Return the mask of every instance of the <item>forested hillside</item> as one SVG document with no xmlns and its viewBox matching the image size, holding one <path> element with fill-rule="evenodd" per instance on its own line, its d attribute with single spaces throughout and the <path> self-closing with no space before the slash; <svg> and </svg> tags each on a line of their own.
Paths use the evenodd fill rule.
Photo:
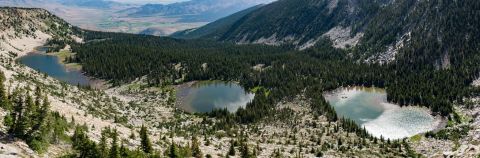
<svg viewBox="0 0 480 158">
<path fill-rule="evenodd" d="M 241 44 L 254 43 L 273 45 L 292 45 L 299 49 L 304 49 L 312 46 L 323 38 L 331 38 L 334 47 L 346 49 L 353 48 L 355 58 L 371 62 L 387 63 L 399 58 L 397 55 L 401 48 L 414 40 L 418 43 L 422 42 L 437 43 L 440 49 L 430 49 L 417 53 L 418 57 L 414 60 L 432 60 L 436 66 L 443 67 L 448 65 L 446 58 L 453 58 L 454 54 L 452 46 L 470 47 L 459 44 L 475 41 L 476 23 L 478 14 L 472 10 L 478 9 L 478 2 L 473 0 L 461 1 L 442 1 L 438 0 L 428 1 L 407 0 L 403 1 L 377 0 L 378 1 L 348 0 L 329 1 L 325 0 L 316 1 L 308 0 L 299 1 L 293 0 L 280 0 L 250 12 L 237 20 L 227 29 L 219 29 L 215 32 L 196 38 L 205 38 L 223 41 L 229 41 Z M 200 30 L 207 29 L 209 25 L 186 33 L 193 34 L 199 34 Z"/>
<path fill-rule="evenodd" d="M 480 107 L 469 98 L 480 96 L 480 89 L 471 85 L 480 75 L 480 2 L 472 0 L 458 1 L 443 1 L 439 0 L 423 1 L 411 0 L 399 1 L 381 0 L 375 1 L 353 0 L 324 1 L 302 0 L 281 0 L 275 3 L 235 15 L 199 30 L 194 36 L 205 38 L 193 39 L 183 39 L 119 33 L 100 32 L 77 29 L 43 10 L 30 9 L 2 8 L 0 16 L 9 18 L 0 19 L 4 27 L 2 31 L 1 68 L 6 74 L 7 83 L 0 74 L 0 109 L 4 111 L 5 136 L 25 141 L 29 147 L 40 153 L 48 150 L 49 145 L 57 146 L 63 142 L 73 149 L 65 157 L 203 157 L 202 148 L 221 157 L 228 155 L 235 156 L 237 149 L 242 157 L 254 157 L 260 155 L 263 147 L 271 154 L 262 157 L 282 157 L 282 153 L 290 155 L 313 155 L 321 157 L 326 153 L 340 157 L 347 155 L 376 155 L 390 157 L 419 157 L 410 148 L 409 143 L 422 141 L 423 136 L 399 140 L 386 140 L 382 137 L 374 137 L 352 121 L 339 117 L 332 106 L 324 99 L 324 93 L 342 87 L 354 86 L 379 87 L 386 89 L 388 101 L 404 106 L 424 106 L 430 108 L 434 115 L 444 116 L 446 127 L 436 133 L 430 132 L 424 136 L 446 141 L 457 149 L 462 137 L 473 134 L 478 139 L 478 131 L 470 132 L 472 122 L 479 122 L 478 112 L 472 110 Z M 176 108 L 172 85 L 205 80 L 233 81 L 255 94 L 255 98 L 244 107 L 233 113 L 220 109 L 204 114 L 189 114 Z M 67 57 L 65 62 L 80 63 L 85 74 L 109 82 L 109 95 L 105 95 L 99 90 L 64 85 L 41 77 L 28 69 L 13 62 L 17 55 L 24 55 L 32 49 L 24 45 L 34 45 L 39 43 L 53 46 L 51 51 L 68 48 L 76 54 Z M 59 113 L 50 111 L 50 105 L 73 105 L 86 112 L 71 111 L 72 119 L 66 118 Z M 97 122 L 86 125 L 76 124 L 72 116 L 83 118 L 94 117 L 104 125 L 96 128 Z M 36 40 L 39 34 L 42 40 L 34 44 L 15 41 L 15 39 Z M 338 39 L 358 37 L 352 45 Z M 468 117 L 457 113 L 464 109 L 470 110 Z M 249 149 L 249 142 L 255 142 L 257 146 Z M 230 149 L 225 153 L 225 142 L 229 143 Z M 138 128 L 140 137 L 136 139 L 135 133 Z M 92 135 L 90 131 L 102 131 Z M 115 125 L 114 129 L 104 124 Z M 57 103 L 50 104 L 50 98 Z M 211 32 L 215 27 L 218 32 Z M 105 118 L 112 122 L 105 123 Z"/>
<path fill-rule="evenodd" d="M 260 8 L 244 16 L 236 21 L 229 29 L 221 30 L 215 32 L 216 36 L 208 35 L 204 37 L 212 37 L 221 41 L 231 41 L 239 43 L 260 43 L 272 45 L 289 44 L 294 45 L 300 48 L 310 47 L 319 40 L 325 34 L 331 30 L 337 30 L 332 32 L 332 38 L 339 38 L 335 36 L 344 36 L 341 38 L 352 38 L 362 31 L 372 18 L 381 10 L 382 6 L 389 4 L 390 0 L 377 0 L 373 1 L 359 0 L 338 0 L 334 1 L 324 0 L 280 0 Z M 343 32 L 345 32 L 345 35 L 337 35 Z M 353 45 L 356 42 L 349 42 Z"/>
<path fill-rule="evenodd" d="M 90 32 L 85 35 L 87 39 L 106 39 L 100 42 L 92 42 L 74 47 L 79 54 L 79 61 L 85 63 L 85 70 L 94 76 L 111 79 L 115 82 L 128 82 L 138 77 L 146 75 L 151 78 L 151 83 L 176 83 L 195 80 L 228 80 L 239 81 L 248 88 L 262 86 L 272 90 L 275 102 L 287 96 L 294 96 L 306 87 L 320 86 L 322 91 L 350 85 L 373 85 L 387 88 L 388 100 L 404 105 L 419 105 L 431 107 L 433 111 L 447 116 L 452 110 L 452 103 L 457 101 L 461 102 L 463 97 L 470 95 L 469 84 L 479 76 L 480 69 L 479 46 L 479 13 L 474 11 L 480 8 L 480 3 L 476 1 L 398 1 L 389 6 L 369 23 L 359 46 L 345 50 L 333 48 L 329 39 L 321 39 L 315 47 L 302 51 L 296 51 L 287 47 L 273 47 L 257 45 L 234 45 L 201 40 L 188 41 L 154 37 L 119 34 L 107 34 L 96 32 Z M 381 65 L 360 63 L 370 51 L 385 50 L 388 43 L 395 42 L 396 37 L 405 31 L 409 31 L 409 37 L 398 50 L 395 62 Z M 390 16 L 394 14 L 404 15 L 405 11 L 409 27 L 401 27 L 396 29 L 383 27 L 394 27 L 403 16 Z M 364 14 L 359 14 L 357 19 L 343 19 L 341 23 L 360 24 L 358 19 L 370 17 L 372 11 Z M 258 72 L 251 68 L 259 64 L 266 64 L 267 70 Z M 317 2 L 319 6 L 327 6 L 327 3 Z M 261 14 L 256 11 L 252 13 L 266 16 L 272 14 Z M 256 24 L 265 24 L 265 21 L 256 21 Z M 288 3 L 288 0 L 284 0 L 277 3 Z M 295 5 L 312 4 L 306 2 Z M 381 19 L 386 22 L 377 23 Z M 305 7 L 299 9 L 305 12 Z M 289 25 L 282 25 L 284 29 Z M 368 8 L 373 7 L 374 2 Z"/>
</svg>

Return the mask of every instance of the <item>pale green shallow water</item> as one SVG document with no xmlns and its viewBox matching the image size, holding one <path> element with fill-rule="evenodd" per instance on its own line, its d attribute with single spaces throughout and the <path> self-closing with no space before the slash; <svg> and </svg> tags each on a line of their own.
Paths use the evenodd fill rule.
<svg viewBox="0 0 480 158">
<path fill-rule="evenodd" d="M 355 121 L 359 125 L 366 128 L 367 131 L 373 135 L 378 137 L 382 136 L 386 138 L 397 139 L 408 137 L 421 133 L 436 129 L 442 120 L 436 118 L 431 115 L 428 109 L 415 107 L 402 107 L 387 102 L 386 92 L 382 89 L 376 88 L 354 87 L 352 88 L 341 88 L 324 95 L 327 100 L 335 109 L 339 116 L 351 119 Z"/>
<path fill-rule="evenodd" d="M 215 109 L 222 109 L 226 108 L 229 112 L 234 112 L 241 107 L 245 107 L 247 103 L 253 100 L 254 94 L 245 91 L 242 87 L 237 84 L 233 83 L 219 82 L 202 82 L 192 85 L 194 86 L 183 86 L 177 90 L 177 105 L 182 109 L 186 111 L 191 112 L 202 113 L 209 112 Z"/>
</svg>

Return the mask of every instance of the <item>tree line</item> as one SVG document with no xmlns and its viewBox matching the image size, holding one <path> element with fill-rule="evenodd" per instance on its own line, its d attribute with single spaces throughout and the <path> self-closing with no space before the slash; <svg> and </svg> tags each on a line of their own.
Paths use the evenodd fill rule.
<svg viewBox="0 0 480 158">
<path fill-rule="evenodd" d="M 77 55 L 74 61 L 82 63 L 85 72 L 92 76 L 109 80 L 115 85 L 119 85 L 147 75 L 147 82 L 152 86 L 176 84 L 197 80 L 212 80 L 237 81 L 246 88 L 262 87 L 269 91 L 269 95 L 256 95 L 255 99 L 243 109 L 238 110 L 233 120 L 245 123 L 253 122 L 271 114 L 274 105 L 282 100 L 291 99 L 297 95 L 308 92 L 308 96 L 314 100 L 323 114 L 328 114 L 333 118 L 335 110 L 329 110 L 328 105 L 320 99 L 323 92 L 335 89 L 344 86 L 373 86 L 386 88 L 388 100 L 401 105 L 419 105 L 429 107 L 432 111 L 445 116 L 449 115 L 453 110 L 453 102 L 460 102 L 464 96 L 472 95 L 472 90 L 469 85 L 473 79 L 479 76 L 480 58 L 477 52 L 478 44 L 478 34 L 469 34 L 479 30 L 470 27 L 466 30 L 465 26 L 456 25 L 455 30 L 464 35 L 447 34 L 440 36 L 449 41 L 457 41 L 460 36 L 470 38 L 463 41 L 464 45 L 456 42 L 436 44 L 433 39 L 441 35 L 423 38 L 426 30 L 414 30 L 410 41 L 401 49 L 395 62 L 387 64 L 380 64 L 359 62 L 362 58 L 357 55 L 363 48 L 368 49 L 368 45 L 363 45 L 350 49 L 344 50 L 333 48 L 330 40 L 322 39 L 312 48 L 302 51 L 294 50 L 289 46 L 278 47 L 259 45 L 238 45 L 226 42 L 218 42 L 206 40 L 184 40 L 153 36 L 85 31 L 83 35 L 87 42 L 82 44 L 75 44 L 71 47 Z M 450 53 L 450 66 L 440 69 L 434 64 L 439 63 L 438 52 L 444 52 L 446 48 L 457 51 Z M 456 15 L 448 14 L 443 17 L 455 19 Z M 471 12 L 463 12 L 466 16 L 474 18 Z M 261 70 L 256 70 L 252 67 L 262 65 Z M 445 6 L 455 7 L 453 2 Z M 456 6 L 460 11 L 463 7 Z"/>
</svg>

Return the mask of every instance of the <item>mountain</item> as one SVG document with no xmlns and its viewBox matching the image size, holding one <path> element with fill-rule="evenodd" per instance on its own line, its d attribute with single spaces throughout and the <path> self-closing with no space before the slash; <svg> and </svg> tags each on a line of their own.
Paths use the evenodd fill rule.
<svg viewBox="0 0 480 158">
<path fill-rule="evenodd" d="M 75 36 L 78 34 L 78 29 L 69 24 L 63 20 L 43 9 L 27 8 L 18 8 L 0 7 L 0 31 L 1 37 L 0 42 L 1 50 L 9 52 L 12 54 L 24 53 L 33 49 L 32 45 L 39 43 L 45 43 L 51 41 L 73 41 L 79 38 Z"/>
<path fill-rule="evenodd" d="M 82 43 L 81 35 L 82 31 L 44 9 L 29 8 L 0 7 L 0 115 L 0 127 L 0 138 L 6 140 L 0 142 L 0 158 L 31 157 L 101 157 L 94 153 L 98 148 L 90 148 L 92 150 L 80 149 L 79 144 L 91 144 L 98 139 L 104 129 L 108 127 L 115 127 L 115 132 L 121 140 L 127 139 L 132 130 L 124 125 L 109 120 L 109 118 L 117 117 L 118 110 L 127 103 L 113 99 L 101 100 L 105 98 L 113 98 L 113 95 L 102 91 L 94 91 L 61 82 L 41 72 L 22 64 L 22 58 L 31 54 L 43 56 L 58 64 L 58 60 L 50 57 L 57 56 L 61 59 L 58 53 L 43 54 L 38 48 L 47 45 L 64 43 L 62 54 L 72 54 L 69 50 L 71 43 Z M 92 113 L 105 107 L 99 105 L 111 105 L 100 115 Z M 79 125 L 84 125 L 93 128 L 79 132 Z M 166 115 L 152 111 L 156 109 L 149 108 L 154 115 Z M 40 65 L 49 67 L 39 60 L 34 61 Z M 132 139 L 129 144 L 140 144 Z M 162 103 L 156 99 L 155 103 Z M 128 144 L 125 148 L 130 148 Z M 80 135 L 81 137 L 74 137 Z"/>
<path fill-rule="evenodd" d="M 324 1 L 282 0 L 273 4 L 251 8 L 201 28 L 182 34 L 186 36 L 237 42 L 243 45 L 207 40 L 188 40 L 154 36 L 80 30 L 44 9 L 20 8 L 0 8 L 0 140 L 0 157 L 121 157 L 202 157 L 239 155 L 249 157 L 372 157 L 479 157 L 478 140 L 480 136 L 480 88 L 471 85 L 478 85 L 480 69 L 480 1 L 474 0 L 453 1 L 435 0 L 370 1 L 352 0 Z M 206 114 L 192 114 L 184 112 L 178 104 L 184 101 L 175 92 L 191 86 L 213 83 L 204 80 L 230 81 L 256 94 L 252 101 L 234 113 L 219 109 Z M 111 81 L 113 87 L 95 88 L 68 85 L 22 64 L 20 59 L 44 44 L 64 44 L 61 52 L 47 54 L 66 58 L 66 62 L 78 62 L 88 74 Z M 358 126 L 354 121 L 339 116 L 324 96 L 326 92 L 358 85 L 366 87 L 355 89 L 379 94 L 385 102 L 386 109 L 373 124 L 374 128 Z M 382 136 L 376 137 L 371 132 L 385 131 L 385 116 L 401 109 L 391 104 L 406 105 L 420 105 L 431 110 L 407 107 L 408 115 L 387 119 L 407 123 L 399 132 L 412 134 L 410 138 L 394 140 Z M 415 134 L 408 131 L 416 123 L 434 131 Z M 275 47 L 248 43 L 262 43 L 274 45 L 293 45 L 302 50 L 293 50 L 289 47 Z M 342 100 L 350 99 L 354 93 L 337 95 Z M 435 120 L 435 124 L 425 124 L 420 120 Z M 271 36 L 269 30 L 278 38 L 259 40 Z M 367 88 L 372 86 L 386 89 L 382 90 Z M 218 149 L 212 151 L 212 147 L 231 147 Z M 413 117 L 418 113 L 422 113 L 422 118 Z M 236 35 L 246 38 L 235 39 Z M 59 60 L 48 60 L 55 63 Z"/>
<path fill-rule="evenodd" d="M 163 17 L 161 16 L 169 17 L 173 16 L 179 18 L 181 22 L 210 22 L 234 13 L 253 6 L 260 4 L 268 3 L 274 0 L 190 0 L 192 1 L 180 2 L 166 5 L 160 4 L 147 4 L 137 8 L 132 8 L 120 11 L 124 13 L 129 13 L 128 16 L 131 17 L 149 17 L 156 16 Z"/>
<path fill-rule="evenodd" d="M 52 0 L 0 0 L 0 6 L 18 7 L 32 7 L 53 2 L 55 2 Z"/>
<path fill-rule="evenodd" d="M 217 36 L 216 32 L 217 33 L 224 32 L 229 28 L 238 20 L 249 13 L 250 13 L 262 7 L 264 5 L 259 5 L 252 7 L 236 13 L 224 18 L 222 18 L 216 21 L 199 28 L 189 29 L 182 31 L 177 32 L 169 36 L 176 38 L 179 38 L 188 39 L 204 37 L 209 36 Z"/>
<path fill-rule="evenodd" d="M 120 3 L 112 1 L 98 0 L 56 0 L 60 3 L 69 6 L 74 6 L 91 8 L 108 9 L 108 8 L 119 7 L 125 5 L 125 4 Z"/>
<path fill-rule="evenodd" d="M 264 6 L 246 15 L 239 19 L 228 29 L 219 31 L 213 36 L 208 36 L 223 41 L 234 41 L 238 43 L 261 43 L 273 45 L 288 44 L 294 44 L 300 47 L 306 47 L 310 46 L 327 32 L 332 31 L 331 34 L 345 38 L 354 37 L 363 30 L 368 21 L 375 15 L 380 7 L 389 3 L 391 1 L 383 0 L 370 1 L 364 0 L 336 0 L 332 1 L 328 0 L 280 0 Z"/>
<path fill-rule="evenodd" d="M 466 32 L 478 25 L 472 24 L 476 12 L 465 12 L 469 9 L 475 9 L 477 4 L 471 1 L 461 2 L 446 2 L 437 0 L 427 1 L 407 0 L 403 1 L 385 0 L 333 0 L 279 0 L 250 12 L 239 18 L 235 16 L 233 24 L 229 24 L 227 29 L 217 29 L 213 32 L 203 33 L 217 23 L 222 23 L 223 19 L 206 26 L 193 30 L 175 33 L 173 37 L 188 38 L 190 33 L 192 38 L 208 38 L 223 41 L 231 41 L 239 44 L 258 43 L 270 45 L 292 45 L 298 49 L 304 49 L 312 47 L 322 39 L 327 38 L 331 40 L 334 47 L 341 48 L 356 48 L 358 58 L 370 62 L 378 62 L 382 63 L 394 61 L 398 52 L 412 39 L 431 39 L 438 38 L 440 43 L 447 45 L 453 44 L 453 41 L 446 41 L 442 39 L 468 37 L 467 40 L 476 40 L 471 36 L 475 34 Z M 439 60 L 450 56 L 449 48 L 437 52 L 430 52 L 438 59 L 435 64 L 440 67 L 447 67 L 449 62 Z M 451 28 L 444 23 L 459 25 L 457 34 L 447 34 Z M 458 7 L 468 5 L 472 4 L 471 8 L 464 8 Z M 466 18 L 455 17 L 462 13 Z"/>
<path fill-rule="evenodd" d="M 61 5 L 79 7 L 94 8 L 103 9 L 107 9 L 115 7 L 125 6 L 129 6 L 126 4 L 124 4 L 112 1 L 102 0 L 0 0 L 0 6 L 6 6 L 27 7 L 38 7 L 46 5 Z"/>
</svg>

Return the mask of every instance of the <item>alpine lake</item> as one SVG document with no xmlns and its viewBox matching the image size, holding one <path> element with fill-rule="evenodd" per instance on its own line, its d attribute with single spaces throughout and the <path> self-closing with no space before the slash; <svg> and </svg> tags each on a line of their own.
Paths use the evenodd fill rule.
<svg viewBox="0 0 480 158">
<path fill-rule="evenodd" d="M 387 102 L 387 95 L 384 89 L 377 88 L 357 87 L 350 87 L 346 88 L 342 88 L 329 92 L 323 94 L 326 99 L 336 110 L 338 116 L 348 118 L 356 122 L 360 127 L 364 127 L 368 132 L 377 137 L 383 137 L 387 139 L 399 139 L 413 136 L 417 134 L 441 128 L 443 120 L 439 117 L 432 116 L 429 110 L 425 108 L 415 107 L 401 107 L 398 105 Z M 255 95 L 237 84 L 232 82 L 210 81 L 201 81 L 183 84 L 177 87 L 177 106 L 185 111 L 193 113 L 202 113 L 209 112 L 215 109 L 226 109 L 230 112 L 234 112 L 240 108 L 245 106 L 254 99 Z M 83 74 L 81 70 L 73 70 L 69 69 L 59 61 L 57 56 L 46 54 L 47 47 L 39 47 L 34 51 L 25 56 L 21 57 L 17 61 L 29 67 L 66 83 L 73 85 L 79 85 L 86 86 L 92 82 L 89 77 Z"/>
<path fill-rule="evenodd" d="M 48 75 L 54 78 L 69 84 L 74 85 L 88 86 L 91 82 L 90 78 L 83 74 L 81 70 L 69 69 L 63 64 L 62 64 L 57 56 L 47 54 L 48 47 L 38 47 L 35 51 L 31 52 L 27 55 L 19 58 L 17 61 L 35 70 Z"/>
<path fill-rule="evenodd" d="M 377 137 L 382 137 L 386 139 L 401 139 L 441 128 L 443 125 L 443 118 L 431 115 L 430 109 L 415 106 L 401 107 L 398 105 L 387 102 L 387 95 L 384 89 L 378 88 L 356 87 L 350 87 L 348 88 L 341 88 L 324 94 L 324 96 L 329 103 L 334 107 L 339 117 L 349 118 L 357 123 L 360 127 L 364 127 L 368 132 Z"/>
<path fill-rule="evenodd" d="M 202 113 L 209 112 L 215 109 L 226 109 L 230 112 L 234 112 L 241 107 L 245 107 L 250 101 L 252 101 L 255 95 L 252 93 L 248 92 L 238 84 L 230 82 L 214 81 L 201 81 L 197 82 L 184 84 L 178 87 L 176 95 L 177 97 L 177 106 L 182 109 L 188 112 L 195 113 Z"/>
</svg>

